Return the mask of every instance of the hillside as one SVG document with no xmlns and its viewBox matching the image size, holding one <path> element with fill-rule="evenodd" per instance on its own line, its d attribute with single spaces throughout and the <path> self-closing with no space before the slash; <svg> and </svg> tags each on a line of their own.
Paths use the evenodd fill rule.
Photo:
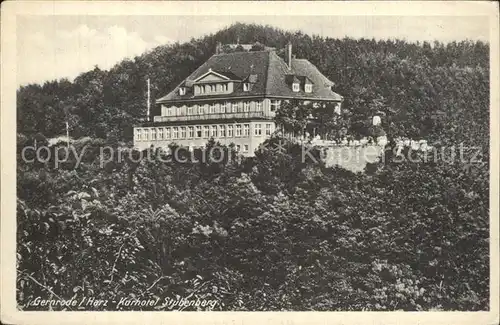
<svg viewBox="0 0 500 325">
<path fill-rule="evenodd" d="M 132 125 L 145 116 L 146 78 L 152 78 L 152 98 L 158 98 L 164 95 L 212 55 L 215 51 L 216 43 L 234 43 L 239 39 L 241 43 L 260 43 L 277 48 L 280 55 L 287 41 L 293 42 L 294 53 L 300 58 L 306 58 L 318 67 L 328 78 L 336 83 L 335 91 L 344 96 L 345 119 L 352 135 L 366 135 L 370 117 L 377 112 L 385 117 L 385 128 L 390 135 L 441 140 L 444 136 L 451 141 L 464 140 L 460 135 L 478 130 L 475 139 L 485 138 L 489 130 L 477 126 L 487 125 L 489 101 L 488 64 L 489 45 L 481 42 L 425 43 L 415 44 L 399 40 L 379 41 L 364 39 L 333 39 L 288 32 L 266 26 L 236 24 L 214 34 L 187 43 L 161 46 L 131 60 L 124 60 L 107 72 L 98 68 L 80 75 L 72 82 L 65 80 L 47 82 L 43 85 L 27 85 L 18 89 L 18 132 L 29 136 L 39 132 L 48 137 L 65 133 L 64 122 L 68 120 L 72 137 L 90 136 L 113 140 L 131 141 L 132 137 Z M 444 134 L 443 125 L 453 125 L 448 134 Z M 457 115 L 463 121 L 457 124 Z"/>
<path fill-rule="evenodd" d="M 489 310 L 489 244 L 489 45 L 479 42 L 410 44 L 405 42 L 322 38 L 260 26 L 237 24 L 212 35 L 186 43 L 159 47 L 139 57 L 121 62 L 108 72 L 96 69 L 80 75 L 74 82 L 60 81 L 22 87 L 18 92 L 17 215 L 17 301 L 20 310 L 44 310 L 48 308 L 30 304 L 37 297 L 81 300 L 87 296 L 110 301 L 108 306 L 84 306 L 78 310 L 141 310 L 310 311 L 374 311 Z M 318 159 L 322 152 L 313 147 L 306 159 L 299 145 L 273 135 L 252 158 L 238 158 L 231 148 L 225 148 L 228 160 L 183 163 L 156 149 L 140 151 L 125 148 L 124 159 L 110 153 L 131 141 L 131 126 L 145 114 L 145 77 L 151 77 L 155 98 L 165 94 L 214 52 L 216 42 L 233 43 L 238 37 L 243 44 L 256 41 L 280 49 L 291 39 L 298 57 L 306 57 L 337 84 L 335 91 L 345 96 L 344 123 L 354 137 L 374 132 L 368 125 L 374 112 L 384 116 L 382 125 L 390 140 L 397 136 L 426 140 L 436 149 L 429 153 L 412 151 L 407 146 L 399 152 L 391 140 L 379 160 L 366 166 L 363 173 L 353 173 L 341 168 L 330 168 Z M 180 298 L 215 302 L 210 307 L 173 307 L 167 303 L 144 307 L 117 306 L 110 302 L 124 299 L 146 299 L 178 302 Z M 42 151 L 37 161 L 34 149 L 23 151 L 30 146 L 48 146 L 46 138 L 64 133 L 65 120 L 70 124 L 71 147 L 63 141 Z M 469 148 L 463 157 L 458 156 L 461 143 Z M 73 309 L 57 306 L 53 310 Z M 210 140 L 207 150 L 216 145 Z M 284 150 L 272 150 L 278 144 Z"/>
</svg>

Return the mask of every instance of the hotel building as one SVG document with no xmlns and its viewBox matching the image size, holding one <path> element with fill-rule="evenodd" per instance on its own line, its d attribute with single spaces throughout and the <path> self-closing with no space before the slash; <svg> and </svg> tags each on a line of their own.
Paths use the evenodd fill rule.
<svg viewBox="0 0 500 325">
<path fill-rule="evenodd" d="M 273 50 L 232 52 L 234 53 L 216 53 L 165 96 L 156 100 L 155 115 L 148 121 L 134 127 L 134 146 L 140 150 L 152 146 L 166 148 L 172 143 L 192 149 L 205 146 L 210 137 L 224 145 L 234 144 L 243 155 L 251 156 L 261 143 L 271 136 L 279 128 L 274 119 L 284 100 L 297 99 L 305 102 L 324 103 L 333 103 L 336 111 L 340 112 L 340 106 L 343 98 L 331 90 L 334 83 L 324 76 L 315 66 L 305 59 L 293 58 L 291 44 L 287 45 L 285 61 Z"/>
</svg>

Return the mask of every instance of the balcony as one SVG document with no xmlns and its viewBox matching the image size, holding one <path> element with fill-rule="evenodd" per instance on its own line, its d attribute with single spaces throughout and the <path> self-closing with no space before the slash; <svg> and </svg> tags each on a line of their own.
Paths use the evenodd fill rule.
<svg viewBox="0 0 500 325">
<path fill-rule="evenodd" d="M 225 120 L 236 119 L 259 118 L 267 118 L 271 119 L 271 116 L 265 116 L 263 111 L 256 111 L 254 112 L 243 112 L 221 113 L 204 114 L 194 115 L 190 115 L 168 116 L 154 116 L 154 122 L 162 122 L 185 121 L 189 121 L 212 120 Z"/>
</svg>

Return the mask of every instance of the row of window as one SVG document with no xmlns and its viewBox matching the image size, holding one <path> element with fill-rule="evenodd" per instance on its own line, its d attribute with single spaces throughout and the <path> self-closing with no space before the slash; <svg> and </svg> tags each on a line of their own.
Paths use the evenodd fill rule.
<svg viewBox="0 0 500 325">
<path fill-rule="evenodd" d="M 208 94 L 213 93 L 228 92 L 229 88 L 229 86 L 226 82 L 221 84 L 216 84 L 196 85 L 194 86 L 195 90 L 195 94 Z"/>
<path fill-rule="evenodd" d="M 175 116 L 196 115 L 211 114 L 228 113 L 251 112 L 259 112 L 263 110 L 263 101 L 246 101 L 244 102 L 231 102 L 215 103 L 200 105 L 196 104 L 192 106 L 183 105 L 178 107 L 174 106 L 169 107 L 165 106 L 161 106 L 161 116 Z M 277 100 L 271 100 L 271 111 L 275 111 L 279 109 L 281 101 Z"/>
<path fill-rule="evenodd" d="M 178 139 L 211 138 L 250 137 L 250 124 L 231 124 L 227 125 L 209 125 L 185 126 L 142 128 L 135 128 L 135 141 L 159 140 Z M 263 133 L 263 124 L 256 123 L 253 129 L 254 136 L 261 136 Z M 270 136 L 272 132 L 272 124 L 266 123 L 264 132 L 266 136 Z"/>
</svg>

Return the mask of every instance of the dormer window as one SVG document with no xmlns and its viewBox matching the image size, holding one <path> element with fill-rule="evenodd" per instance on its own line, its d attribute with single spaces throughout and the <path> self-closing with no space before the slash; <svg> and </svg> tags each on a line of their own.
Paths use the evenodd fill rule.
<svg viewBox="0 0 500 325">
<path fill-rule="evenodd" d="M 243 83 L 243 90 L 246 92 L 250 90 L 250 83 Z"/>
<path fill-rule="evenodd" d="M 294 83 L 293 82 L 292 87 L 293 92 L 299 92 L 300 88 L 300 87 L 299 83 Z"/>
<path fill-rule="evenodd" d="M 180 87 L 179 90 L 179 95 L 181 95 L 181 96 L 186 94 L 186 88 L 184 87 Z"/>
<path fill-rule="evenodd" d="M 307 93 L 311 93 L 312 91 L 312 85 L 310 84 L 306 84 L 305 87 L 305 92 Z"/>
</svg>

